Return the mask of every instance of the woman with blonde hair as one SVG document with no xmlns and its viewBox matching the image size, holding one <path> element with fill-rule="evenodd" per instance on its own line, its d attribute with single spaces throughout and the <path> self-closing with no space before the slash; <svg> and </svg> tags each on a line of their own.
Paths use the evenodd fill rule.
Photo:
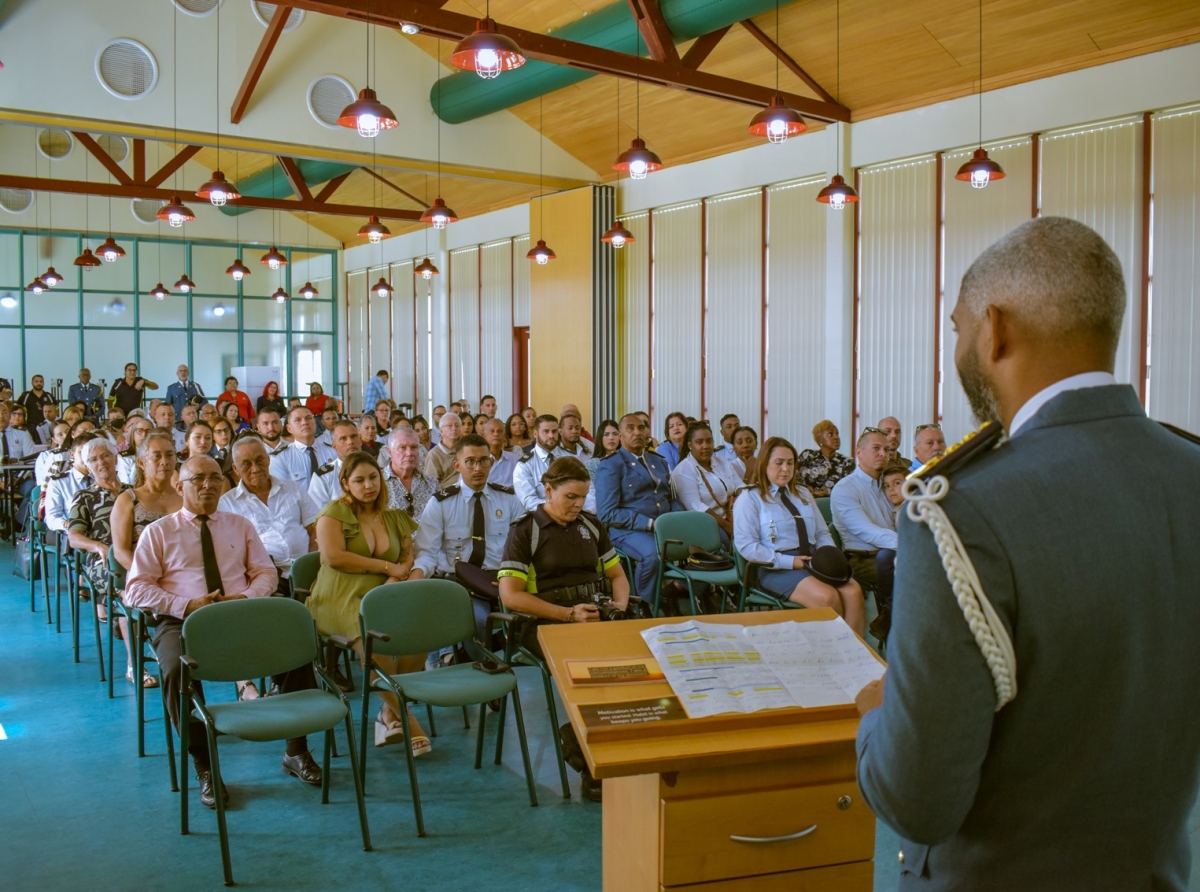
<svg viewBox="0 0 1200 892">
<path fill-rule="evenodd" d="M 835 543 L 812 495 L 796 479 L 797 451 L 791 443 L 781 437 L 770 437 L 760 452 L 752 486 L 743 492 L 733 505 L 733 539 L 738 552 L 747 560 L 767 565 L 758 572 L 759 586 L 778 597 L 809 607 L 831 607 L 861 636 L 865 630 L 865 605 L 862 590 L 853 578 L 837 586 L 822 581 L 814 575 L 809 565 L 815 549 Z"/>
</svg>

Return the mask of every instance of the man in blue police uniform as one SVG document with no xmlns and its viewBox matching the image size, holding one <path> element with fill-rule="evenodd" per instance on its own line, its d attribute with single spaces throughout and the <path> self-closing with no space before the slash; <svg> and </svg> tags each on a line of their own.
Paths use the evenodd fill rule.
<svg viewBox="0 0 1200 892">
<path fill-rule="evenodd" d="M 1188 824 L 1200 768 L 1200 648 L 1200 600 L 1195 591 L 1200 574 L 1200 446 L 1149 420 L 1133 389 L 1112 375 L 1127 297 L 1119 260 L 1098 233 L 1072 220 L 1044 216 L 1022 225 L 983 253 L 966 273 L 952 319 L 959 336 L 954 359 L 973 411 L 991 426 L 921 469 L 920 481 L 942 476 L 950 487 L 938 502 L 910 502 L 913 511 L 942 511 L 961 540 L 966 561 L 951 547 L 940 557 L 934 531 L 901 515 L 887 675 L 859 692 L 858 782 L 871 809 L 904 838 L 898 857 L 901 890 L 1126 892 L 1187 889 L 1190 858 Z M 970 562 L 996 617 L 957 600 L 942 560 L 959 572 Z M 991 449 L 987 439 L 1002 428 L 1009 438 Z M 956 571 L 961 594 L 973 584 Z"/>
<path fill-rule="evenodd" d="M 189 379 L 190 371 L 186 364 L 180 364 L 177 369 L 177 381 L 168 386 L 166 394 L 166 401 L 171 404 L 177 417 L 182 417 L 184 405 L 192 405 L 199 406 L 208 402 L 200 385 Z"/>
<path fill-rule="evenodd" d="M 81 368 L 78 375 L 78 383 L 72 384 L 68 390 L 67 406 L 80 401 L 87 406 L 88 414 L 95 415 L 100 414 L 100 405 L 102 401 L 102 391 L 98 385 L 91 383 L 91 374 L 89 368 Z"/>
<path fill-rule="evenodd" d="M 656 519 L 664 513 L 685 510 L 673 492 L 670 482 L 670 470 L 662 457 L 646 449 L 648 430 L 644 421 L 637 415 L 629 414 L 619 420 L 620 448 L 602 460 L 597 467 L 594 481 L 598 517 L 608 526 L 613 545 L 636 561 L 634 585 L 637 596 L 649 605 L 654 603 L 653 589 L 658 572 L 659 558 L 653 529 Z"/>
</svg>

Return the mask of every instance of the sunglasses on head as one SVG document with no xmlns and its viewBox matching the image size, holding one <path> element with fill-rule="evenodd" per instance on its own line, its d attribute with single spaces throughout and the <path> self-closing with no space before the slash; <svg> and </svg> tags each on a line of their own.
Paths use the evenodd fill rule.
<svg viewBox="0 0 1200 892">
<path fill-rule="evenodd" d="M 874 427 L 867 426 L 862 429 L 862 433 L 867 434 L 874 434 L 887 435 L 881 429 Z"/>
<path fill-rule="evenodd" d="M 926 429 L 934 429 L 940 431 L 941 429 L 940 424 L 936 423 L 927 423 L 925 424 L 921 424 L 916 426 L 914 433 L 919 433 Z"/>
</svg>

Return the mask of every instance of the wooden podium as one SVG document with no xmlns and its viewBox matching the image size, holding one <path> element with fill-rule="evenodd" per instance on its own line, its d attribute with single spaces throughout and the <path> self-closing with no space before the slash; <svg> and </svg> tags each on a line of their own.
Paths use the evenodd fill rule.
<svg viewBox="0 0 1200 892">
<path fill-rule="evenodd" d="M 649 659 L 651 655 L 639 632 L 654 625 L 689 621 L 682 618 L 541 626 L 538 632 L 551 670 L 594 777 L 604 780 L 603 823 L 603 890 L 609 892 L 868 892 L 872 888 L 875 820 L 855 782 L 857 713 L 853 706 L 780 710 L 612 726 L 597 725 L 595 706 L 668 699 L 674 695 L 666 682 L 581 685 L 568 679 L 567 660 Z M 793 611 L 699 617 L 704 622 L 750 625 L 834 619 L 832 609 Z"/>
</svg>

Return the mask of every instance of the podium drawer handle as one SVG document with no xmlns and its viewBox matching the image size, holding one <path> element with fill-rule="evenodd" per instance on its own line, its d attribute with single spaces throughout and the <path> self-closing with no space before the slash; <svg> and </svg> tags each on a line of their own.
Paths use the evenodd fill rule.
<svg viewBox="0 0 1200 892">
<path fill-rule="evenodd" d="M 793 834 L 775 837 L 753 837 L 734 835 L 729 836 L 731 841 L 747 843 L 762 844 L 783 842 L 802 838 L 816 831 L 818 825 L 814 824 Z"/>
</svg>

